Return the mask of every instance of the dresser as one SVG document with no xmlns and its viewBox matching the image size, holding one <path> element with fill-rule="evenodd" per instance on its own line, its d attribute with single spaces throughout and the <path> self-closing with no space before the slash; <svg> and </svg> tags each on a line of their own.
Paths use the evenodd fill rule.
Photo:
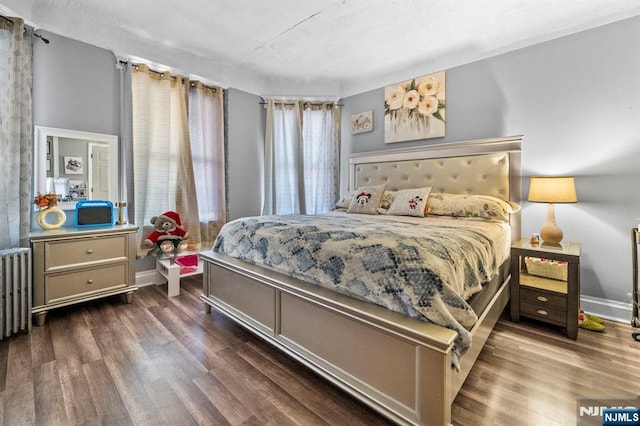
<svg viewBox="0 0 640 426">
<path fill-rule="evenodd" d="M 137 227 L 129 225 L 118 225 L 114 226 L 79 229 L 67 228 L 31 232 L 31 241 L 33 252 L 33 301 L 32 312 L 37 325 L 44 325 L 48 310 L 113 295 L 124 294 L 127 303 L 131 303 L 134 291 L 138 289 L 135 283 L 136 238 Z"/>
</svg>

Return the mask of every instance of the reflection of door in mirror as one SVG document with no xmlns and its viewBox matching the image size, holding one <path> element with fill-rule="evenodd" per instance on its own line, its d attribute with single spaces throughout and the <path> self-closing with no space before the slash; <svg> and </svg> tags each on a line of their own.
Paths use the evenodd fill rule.
<svg viewBox="0 0 640 426">
<path fill-rule="evenodd" d="M 103 200 L 108 200 L 109 196 L 108 189 L 109 153 L 108 145 L 103 144 L 89 143 L 89 164 L 88 189 L 88 195 L 90 199 Z"/>
<path fill-rule="evenodd" d="M 34 187 L 34 194 L 54 192 L 60 196 L 62 208 L 74 208 L 76 200 L 93 199 L 115 201 L 119 200 L 118 181 L 118 136 L 71 130 L 35 126 Z M 62 187 L 63 182 L 66 187 Z"/>
</svg>

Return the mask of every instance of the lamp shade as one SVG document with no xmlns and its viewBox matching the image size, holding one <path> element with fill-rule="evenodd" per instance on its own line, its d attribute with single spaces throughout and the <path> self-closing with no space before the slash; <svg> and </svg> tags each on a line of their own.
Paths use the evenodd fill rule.
<svg viewBox="0 0 640 426">
<path fill-rule="evenodd" d="M 539 176 L 532 176 L 530 179 L 530 184 L 529 188 L 528 201 L 532 202 L 551 203 L 573 203 L 577 202 L 577 198 L 575 188 L 574 177 L 566 176 L 553 177 Z"/>
</svg>

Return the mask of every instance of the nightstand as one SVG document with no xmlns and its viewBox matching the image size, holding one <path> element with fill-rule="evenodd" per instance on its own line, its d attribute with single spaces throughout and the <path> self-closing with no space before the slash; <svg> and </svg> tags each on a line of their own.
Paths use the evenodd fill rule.
<svg viewBox="0 0 640 426">
<path fill-rule="evenodd" d="M 532 245 L 529 239 L 521 239 L 511 245 L 511 320 L 518 323 L 521 316 L 527 317 L 566 328 L 567 337 L 576 340 L 578 331 L 578 318 L 580 287 L 580 257 L 581 245 L 576 243 L 567 243 L 563 242 L 557 245 L 548 245 L 544 243 Z M 567 273 L 566 280 L 553 279 L 529 274 L 525 265 L 525 257 L 533 257 L 567 262 Z"/>
</svg>

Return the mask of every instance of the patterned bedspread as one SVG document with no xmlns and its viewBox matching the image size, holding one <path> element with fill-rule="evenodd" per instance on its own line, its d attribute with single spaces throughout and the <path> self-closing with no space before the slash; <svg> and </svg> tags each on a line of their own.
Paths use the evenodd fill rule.
<svg viewBox="0 0 640 426">
<path fill-rule="evenodd" d="M 493 226 L 490 233 L 485 230 L 485 222 L 458 220 L 429 220 L 425 218 L 411 218 L 330 213 L 325 215 L 304 216 L 299 215 L 249 217 L 226 223 L 213 246 L 214 250 L 356 298 L 371 302 L 418 319 L 427 320 L 459 332 L 453 352 L 458 356 L 464 354 L 470 346 L 471 337 L 468 330 L 477 320 L 477 316 L 466 301 L 472 294 L 481 290 L 483 284 L 495 276 L 503 259 L 498 257 L 492 241 L 497 227 L 504 230 L 505 224 Z"/>
</svg>

